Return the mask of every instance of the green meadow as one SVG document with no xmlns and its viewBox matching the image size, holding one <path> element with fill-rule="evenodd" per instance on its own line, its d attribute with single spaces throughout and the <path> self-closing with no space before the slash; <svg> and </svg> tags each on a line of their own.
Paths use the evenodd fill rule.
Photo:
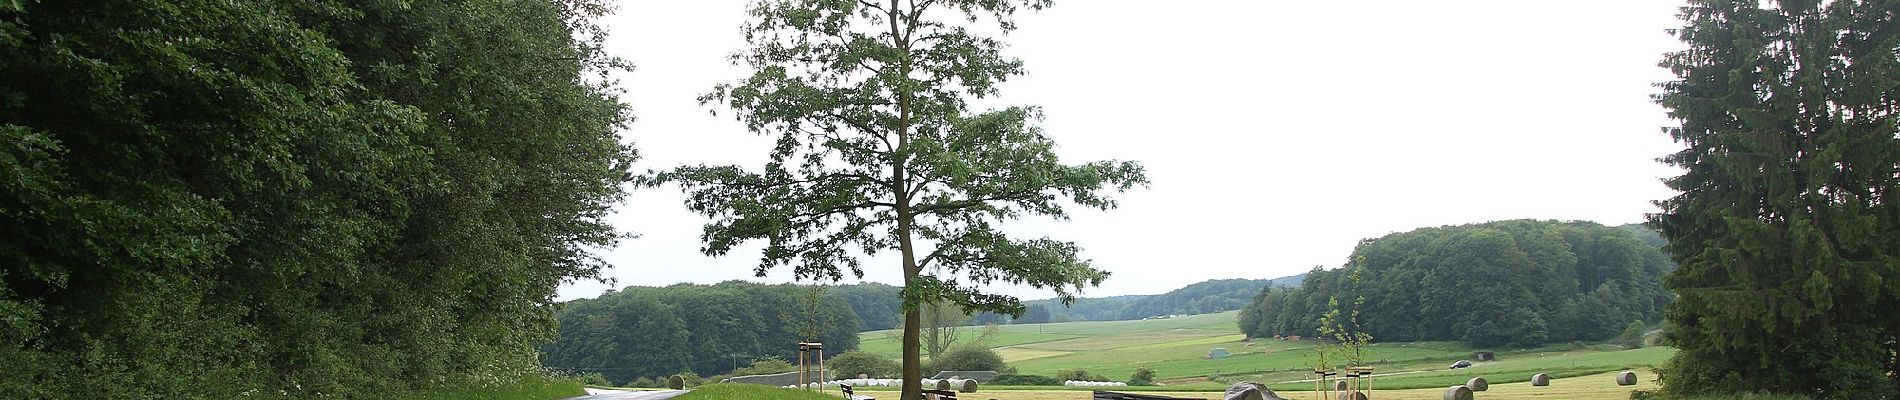
<svg viewBox="0 0 1900 400">
<path fill-rule="evenodd" d="M 1310 372 L 1317 342 L 1270 339 L 1246 340 L 1235 328 L 1236 311 L 1152 320 L 1054 323 L 998 326 L 998 332 L 982 343 L 995 350 L 1021 374 L 1050 375 L 1059 370 L 1082 369 L 1115 380 L 1127 379 L 1139 366 L 1151 367 L 1164 386 L 1142 390 L 1183 391 L 1219 390 L 1229 382 L 1248 380 L 1266 383 L 1277 390 L 1311 389 Z M 1476 349 L 1452 342 L 1417 342 L 1409 343 L 1377 343 L 1366 348 L 1368 361 L 1378 370 L 1373 382 L 1380 388 L 1398 389 L 1442 387 L 1459 384 L 1478 375 L 1494 383 L 1524 382 L 1538 372 L 1561 378 L 1587 376 L 1628 369 L 1644 370 L 1664 362 L 1674 351 L 1663 346 L 1629 350 L 1618 346 L 1566 344 L 1533 349 L 1494 349 L 1498 361 L 1477 363 L 1471 368 L 1452 370 L 1446 368 L 1452 361 L 1472 359 Z M 861 333 L 861 349 L 895 359 L 901 355 L 891 330 Z M 977 341 L 985 328 L 968 326 L 959 331 L 960 342 Z M 1212 348 L 1225 348 L 1232 356 L 1215 359 L 1206 357 Z M 1059 387 L 1000 387 L 996 390 L 1065 390 Z"/>
</svg>

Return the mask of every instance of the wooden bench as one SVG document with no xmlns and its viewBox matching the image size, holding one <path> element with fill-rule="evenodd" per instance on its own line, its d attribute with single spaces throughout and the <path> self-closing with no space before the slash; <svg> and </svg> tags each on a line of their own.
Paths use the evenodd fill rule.
<svg viewBox="0 0 1900 400">
<path fill-rule="evenodd" d="M 927 389 L 922 391 L 925 400 L 956 400 L 957 392 L 950 390 Z"/>
<path fill-rule="evenodd" d="M 851 385 L 840 384 L 843 396 L 847 400 L 875 400 L 875 397 L 867 396 L 855 395 Z"/>
<path fill-rule="evenodd" d="M 1096 390 L 1093 393 L 1093 400 L 1204 400 L 1206 399 L 1184 398 L 1138 394 Z"/>
</svg>

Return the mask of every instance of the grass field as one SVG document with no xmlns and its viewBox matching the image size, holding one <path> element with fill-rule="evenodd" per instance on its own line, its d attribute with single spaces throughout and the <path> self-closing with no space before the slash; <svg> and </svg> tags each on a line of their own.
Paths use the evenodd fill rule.
<svg viewBox="0 0 1900 400">
<path fill-rule="evenodd" d="M 1314 341 L 1246 340 L 1234 328 L 1235 311 L 1158 320 L 1056 323 L 1000 326 L 998 334 L 987 343 L 1022 374 L 1049 375 L 1062 369 L 1083 369 L 1114 380 L 1126 379 L 1139 366 L 1151 367 L 1165 386 L 1140 388 L 1172 393 L 1210 392 L 1224 389 L 1229 382 L 1246 380 L 1266 383 L 1277 391 L 1312 390 L 1309 373 Z M 1498 361 L 1478 363 L 1471 368 L 1452 370 L 1444 368 L 1452 361 L 1471 358 L 1475 349 L 1456 342 L 1415 342 L 1411 343 L 1379 343 L 1368 347 L 1368 359 L 1381 375 L 1374 378 L 1379 388 L 1441 390 L 1479 375 L 1500 386 L 1527 381 L 1535 373 L 1545 373 L 1559 379 L 1596 376 L 1622 370 L 1646 371 L 1670 358 L 1674 349 L 1659 347 L 1629 350 L 1616 346 L 1555 345 L 1537 349 L 1495 349 Z M 1042 387 L 995 387 L 992 392 L 1023 396 L 1027 399 L 1064 398 L 1083 388 Z M 862 349 L 893 358 L 901 356 L 890 331 L 861 333 Z M 1206 359 L 1209 349 L 1219 347 L 1234 355 L 1219 359 Z M 962 331 L 962 341 L 973 341 L 983 328 L 969 328 Z M 1596 394 L 1626 399 L 1629 388 L 1609 388 L 1616 392 Z M 1540 393 L 1571 393 L 1542 387 Z M 1046 391 L 1058 397 L 1035 397 Z M 1577 388 L 1596 387 L 1580 383 Z"/>
</svg>

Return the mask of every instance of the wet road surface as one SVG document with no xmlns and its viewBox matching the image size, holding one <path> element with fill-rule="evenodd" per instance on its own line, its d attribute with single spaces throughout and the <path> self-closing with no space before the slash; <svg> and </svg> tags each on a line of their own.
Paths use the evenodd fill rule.
<svg viewBox="0 0 1900 400">
<path fill-rule="evenodd" d="M 683 390 L 639 391 L 615 390 L 586 388 L 588 395 L 568 398 L 562 400 L 661 400 L 668 399 L 688 392 Z"/>
</svg>

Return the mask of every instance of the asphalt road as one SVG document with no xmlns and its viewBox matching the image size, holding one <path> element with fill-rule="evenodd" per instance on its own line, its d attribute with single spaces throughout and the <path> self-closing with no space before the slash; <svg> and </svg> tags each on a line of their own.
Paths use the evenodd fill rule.
<svg viewBox="0 0 1900 400">
<path fill-rule="evenodd" d="M 568 398 L 562 400 L 665 400 L 686 393 L 686 390 L 638 391 L 612 390 L 587 388 L 587 395 Z"/>
</svg>

